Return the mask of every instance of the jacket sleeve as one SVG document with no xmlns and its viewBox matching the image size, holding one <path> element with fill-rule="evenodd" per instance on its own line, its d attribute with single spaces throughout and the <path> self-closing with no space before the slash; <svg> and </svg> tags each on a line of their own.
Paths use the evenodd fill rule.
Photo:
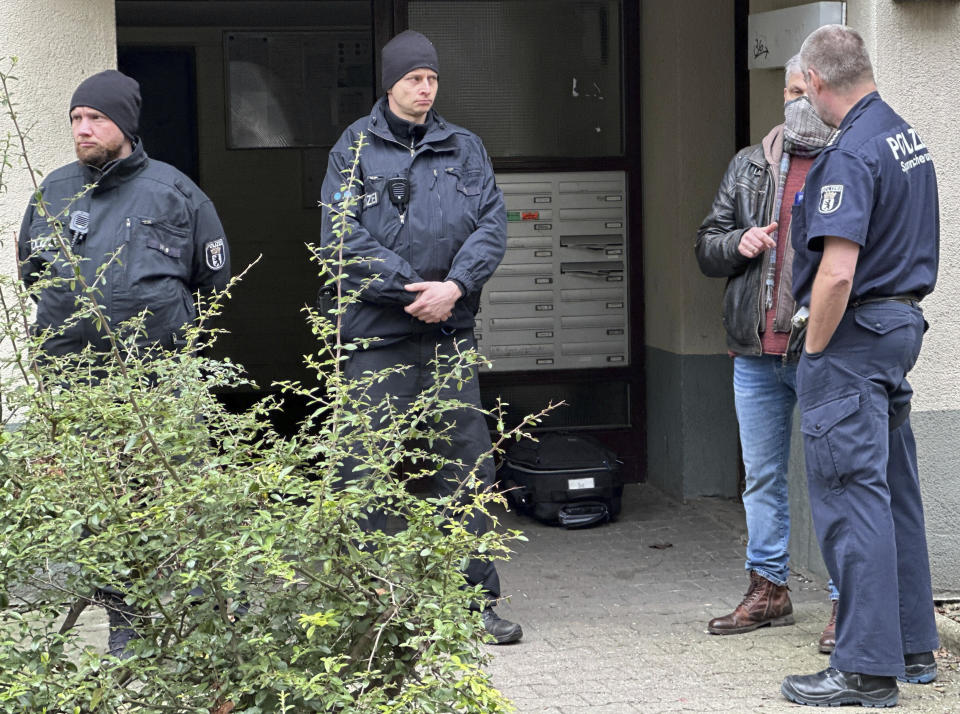
<svg viewBox="0 0 960 714">
<path fill-rule="evenodd" d="M 738 246 L 743 233 L 753 226 L 737 226 L 736 221 L 736 200 L 737 172 L 742 159 L 738 153 L 731 161 L 724 175 L 710 212 L 700 226 L 695 244 L 695 251 L 701 271 L 708 277 L 730 277 L 741 273 L 751 260 L 739 253 Z"/>
<path fill-rule="evenodd" d="M 19 232 L 17 245 L 20 276 L 24 284 L 29 288 L 38 278 L 37 273 L 41 272 L 42 268 L 31 255 L 31 244 L 30 227 L 32 223 L 34 211 L 34 204 L 32 199 L 23 218 Z"/>
<path fill-rule="evenodd" d="M 476 230 L 466 239 L 455 256 L 446 278 L 460 283 L 467 294 L 479 293 L 499 265 L 505 253 L 507 242 L 507 218 L 504 198 L 501 189 L 497 186 L 491 163 L 481 144 L 480 151 L 484 151 L 484 169 Z"/>
<path fill-rule="evenodd" d="M 191 291 L 209 292 L 225 288 L 231 275 L 230 251 L 223 227 L 211 200 L 206 199 L 196 209 L 194 215 L 193 246 L 193 256 L 190 286 Z"/>
<path fill-rule="evenodd" d="M 47 268 L 47 261 L 35 247 L 31 233 L 31 228 L 37 217 L 36 196 L 32 196 L 22 221 L 17 241 L 18 266 L 19 274 L 25 286 L 29 287 L 35 283 Z M 51 227 L 50 233 L 54 232 Z"/>
<path fill-rule="evenodd" d="M 378 304 L 409 305 L 416 299 L 416 294 L 404 290 L 404 285 L 423 281 L 408 262 L 379 242 L 358 219 L 363 209 L 362 200 L 351 209 L 354 215 L 346 216 L 347 235 L 343 239 L 343 256 L 345 260 L 361 258 L 366 259 L 343 268 L 343 289 L 356 290 L 361 288 L 365 279 L 380 276 L 367 284 L 360 296 L 363 301 Z M 338 195 L 344 188 L 345 177 L 344 170 L 348 168 L 350 163 L 352 135 L 348 130 L 330 152 L 327 170 L 321 190 L 323 203 L 335 206 L 341 201 Z M 321 245 L 326 248 L 336 245 L 339 239 L 333 232 L 332 214 L 325 204 L 322 212 Z M 362 194 L 363 176 L 358 166 L 358 178 L 360 182 L 354 186 L 353 190 Z"/>
</svg>

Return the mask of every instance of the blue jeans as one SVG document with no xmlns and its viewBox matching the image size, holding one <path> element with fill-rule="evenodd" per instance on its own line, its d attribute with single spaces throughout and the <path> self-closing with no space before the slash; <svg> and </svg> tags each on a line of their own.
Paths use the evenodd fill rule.
<svg viewBox="0 0 960 714">
<path fill-rule="evenodd" d="M 778 585 L 786 585 L 789 577 L 789 558 L 790 516 L 787 474 L 790 451 L 792 417 L 797 400 L 795 363 L 785 364 L 779 355 L 749 356 L 737 355 L 734 360 L 734 392 L 746 477 L 746 487 L 743 497 L 748 533 L 745 568 L 756 572 L 766 579 Z M 832 581 L 828 584 L 831 599 L 837 599 L 838 595 Z"/>
</svg>

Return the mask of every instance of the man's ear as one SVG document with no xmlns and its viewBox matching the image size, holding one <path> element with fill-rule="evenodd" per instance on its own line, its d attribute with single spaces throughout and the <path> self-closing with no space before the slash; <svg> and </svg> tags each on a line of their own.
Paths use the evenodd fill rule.
<svg viewBox="0 0 960 714">
<path fill-rule="evenodd" d="M 822 79 L 815 68 L 809 67 L 805 78 L 808 85 L 813 87 L 816 92 L 819 92 L 823 84 Z"/>
</svg>

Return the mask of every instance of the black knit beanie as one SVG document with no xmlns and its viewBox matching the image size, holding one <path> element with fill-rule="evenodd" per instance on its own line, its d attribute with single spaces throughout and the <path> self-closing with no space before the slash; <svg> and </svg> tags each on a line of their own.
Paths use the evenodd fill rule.
<svg viewBox="0 0 960 714">
<path fill-rule="evenodd" d="M 105 70 L 86 79 L 75 90 L 70 103 L 70 111 L 79 106 L 83 106 L 98 110 L 111 119 L 128 139 L 133 141 L 138 129 L 141 100 L 139 82 L 115 70 Z"/>
<path fill-rule="evenodd" d="M 383 48 L 381 54 L 382 76 L 382 87 L 384 91 L 391 89 L 395 83 L 412 70 L 420 68 L 427 68 L 439 73 L 438 55 L 434 46 L 427 37 L 420 33 L 412 30 L 407 30 L 395 36 Z"/>
</svg>

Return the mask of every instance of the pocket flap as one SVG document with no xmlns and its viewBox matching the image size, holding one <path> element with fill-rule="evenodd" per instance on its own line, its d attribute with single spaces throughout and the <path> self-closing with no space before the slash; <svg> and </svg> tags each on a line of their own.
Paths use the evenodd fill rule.
<svg viewBox="0 0 960 714">
<path fill-rule="evenodd" d="M 463 167 L 449 167 L 445 171 L 457 179 L 457 190 L 465 195 L 472 196 L 479 195 L 482 188 L 482 169 L 478 169 Z"/>
<path fill-rule="evenodd" d="M 884 310 L 861 309 L 856 310 L 854 316 L 856 323 L 868 330 L 880 335 L 886 334 L 897 328 L 910 324 L 913 318 L 911 314 L 907 312 Z"/>
<path fill-rule="evenodd" d="M 856 412 L 860 407 L 860 393 L 855 393 L 812 408 L 802 414 L 801 425 L 801 431 L 805 434 L 817 437 L 825 434 L 835 425 Z"/>
<path fill-rule="evenodd" d="M 180 248 L 174 245 L 170 245 L 166 244 L 154 236 L 151 236 L 146 239 L 145 244 L 149 247 L 173 258 L 181 258 L 181 252 Z"/>
</svg>

